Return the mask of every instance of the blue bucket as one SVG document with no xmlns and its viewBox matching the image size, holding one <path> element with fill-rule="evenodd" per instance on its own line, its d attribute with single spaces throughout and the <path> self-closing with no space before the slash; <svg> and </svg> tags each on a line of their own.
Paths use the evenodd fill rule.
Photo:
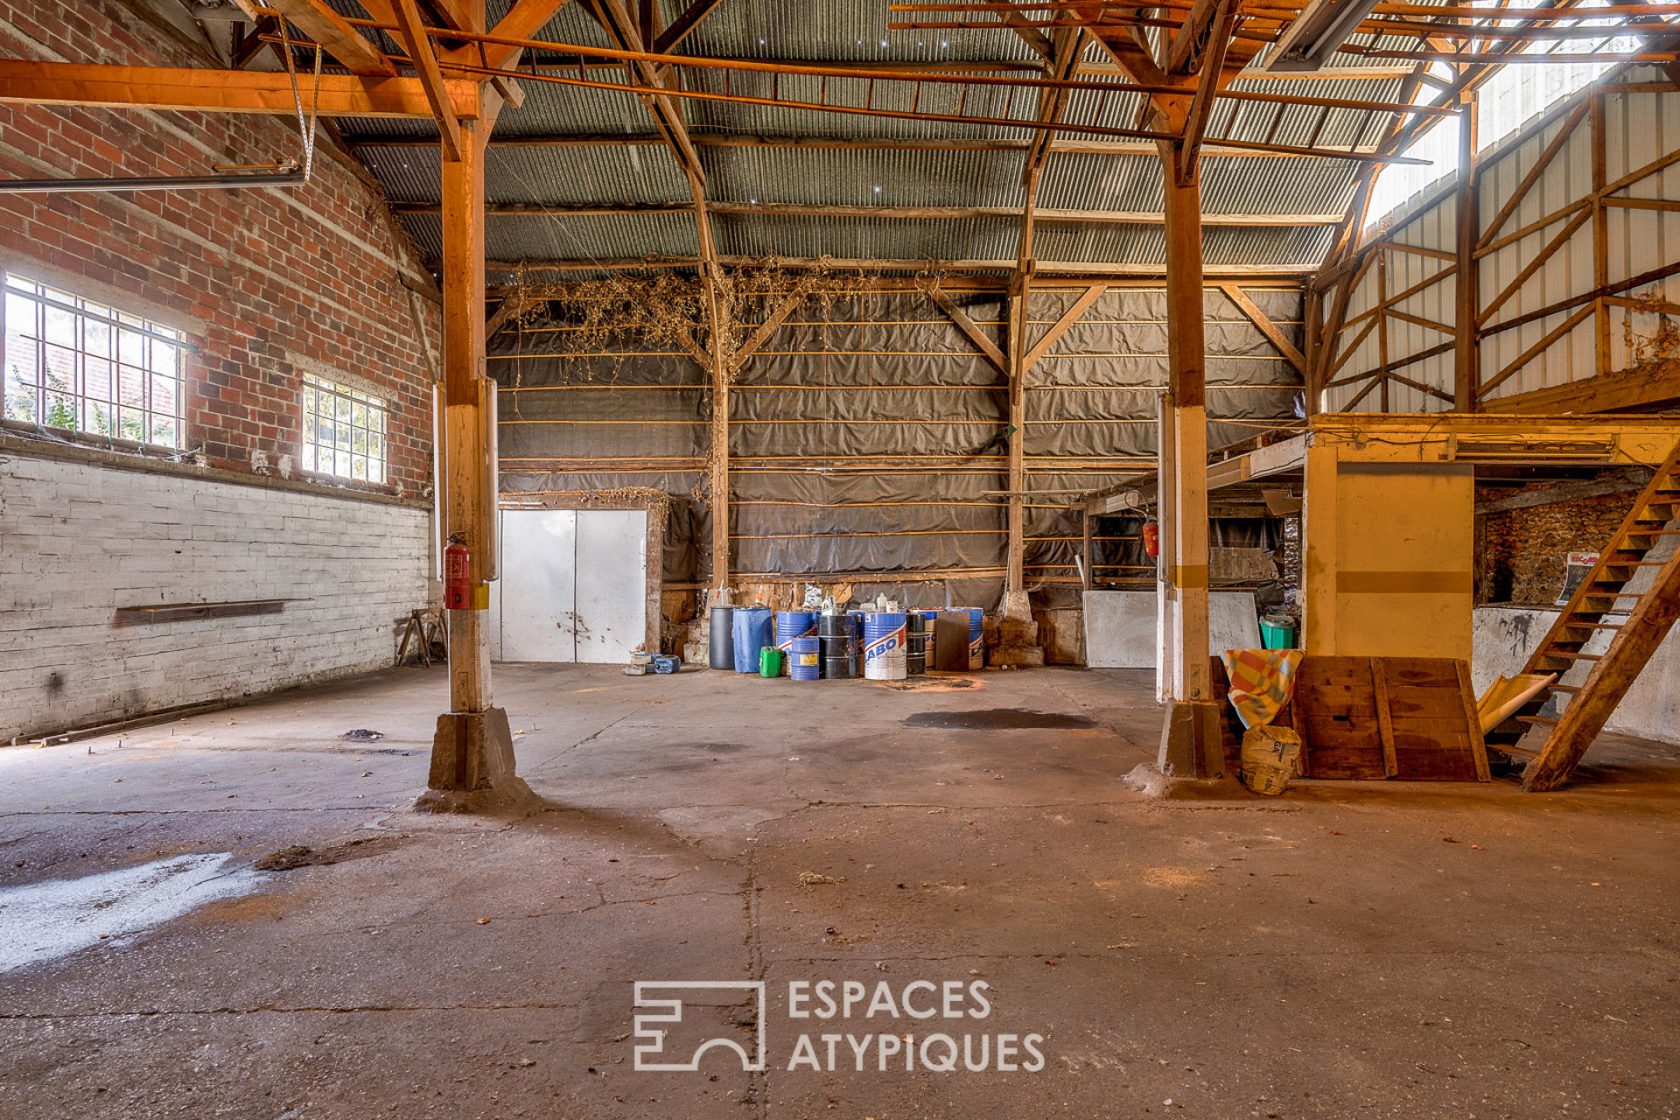
<svg viewBox="0 0 1680 1120">
<path fill-rule="evenodd" d="M 733 622 L 734 665 L 737 673 L 752 675 L 759 673 L 759 651 L 763 646 L 772 645 L 772 626 L 770 609 L 765 607 L 739 607 L 735 610 Z"/>
<path fill-rule="evenodd" d="M 793 641 L 798 638 L 816 635 L 818 612 L 804 611 L 777 611 L 775 617 L 775 643 L 783 655 L 784 675 L 787 675 L 787 667 L 791 659 Z"/>
<path fill-rule="evenodd" d="M 902 680 L 907 678 L 907 620 L 904 612 L 873 612 L 864 615 L 864 677 L 873 680 Z"/>
<path fill-rule="evenodd" d="M 801 636 L 793 639 L 790 644 L 791 653 L 788 662 L 788 672 L 792 679 L 798 681 L 811 681 L 821 679 L 821 642 L 817 636 Z"/>
<path fill-rule="evenodd" d="M 984 608 L 968 608 L 969 622 L 968 662 L 970 671 L 984 668 Z"/>
</svg>

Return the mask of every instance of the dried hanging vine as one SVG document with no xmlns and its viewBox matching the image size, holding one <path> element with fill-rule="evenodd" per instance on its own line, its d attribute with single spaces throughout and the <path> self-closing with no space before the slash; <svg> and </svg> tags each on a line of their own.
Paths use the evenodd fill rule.
<svg viewBox="0 0 1680 1120">
<path fill-rule="evenodd" d="M 715 343 L 727 379 L 733 383 L 740 370 L 737 355 L 745 341 L 790 295 L 799 294 L 801 320 L 831 322 L 834 310 L 841 302 L 882 298 L 883 276 L 858 268 L 824 264 L 795 270 L 779 267 L 773 259 L 762 264 L 719 270 L 714 284 L 719 335 L 712 339 L 707 287 L 699 274 L 666 270 L 563 282 L 535 280 L 521 270 L 504 295 L 517 309 L 511 320 L 517 330 L 554 332 L 555 341 L 536 350 L 528 349 L 522 336 L 518 351 L 522 356 L 559 358 L 579 380 L 596 380 L 598 360 L 609 358 L 614 375 L 627 357 L 660 350 L 688 354 L 706 366 L 711 359 L 707 349 Z M 928 292 L 939 286 L 943 274 L 927 270 L 900 280 Z"/>
<path fill-rule="evenodd" d="M 1629 309 L 1632 313 L 1624 317 L 1622 327 L 1628 358 L 1628 368 L 1635 369 L 1660 366 L 1680 359 L 1680 319 L 1674 315 L 1674 305 L 1666 300 L 1661 288 L 1654 288 L 1629 295 Z M 1635 331 L 1634 314 L 1652 315 L 1658 319 L 1655 332 Z"/>
</svg>

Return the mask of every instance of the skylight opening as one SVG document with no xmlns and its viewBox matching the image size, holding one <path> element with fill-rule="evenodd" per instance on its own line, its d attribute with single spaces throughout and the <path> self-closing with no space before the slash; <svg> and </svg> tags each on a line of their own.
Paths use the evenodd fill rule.
<svg viewBox="0 0 1680 1120">
<path fill-rule="evenodd" d="M 1576 63 L 1518 63 L 1502 67 L 1477 90 L 1478 152 L 1489 149 L 1561 101 L 1582 90 L 1619 64 L 1606 62 Z M 1457 116 L 1442 118 L 1400 154 L 1430 161 L 1424 165 L 1396 164 L 1385 167 L 1376 179 L 1365 223 L 1369 229 L 1457 170 L 1460 121 Z M 1601 40 L 1577 39 L 1534 44 L 1524 49 L 1529 54 L 1625 53 L 1636 51 L 1644 45 L 1640 37 L 1612 34 Z M 1576 26 L 1614 28 L 1619 22 L 1613 19 L 1582 20 Z M 1453 77 L 1451 66 L 1438 62 L 1432 68 L 1433 75 L 1450 81 Z M 1426 86 L 1416 99 L 1421 102 L 1431 100 L 1436 91 Z M 1575 9 L 1602 7 L 1607 0 L 1590 0 Z M 1490 26 L 1519 27 L 1519 20 L 1504 20 Z"/>
</svg>

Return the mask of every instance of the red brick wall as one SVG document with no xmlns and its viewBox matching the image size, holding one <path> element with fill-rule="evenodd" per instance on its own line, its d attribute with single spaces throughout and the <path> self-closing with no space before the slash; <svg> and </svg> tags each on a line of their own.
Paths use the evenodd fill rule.
<svg viewBox="0 0 1680 1120">
<path fill-rule="evenodd" d="M 253 450 L 299 460 L 302 371 L 311 364 L 326 377 L 339 370 L 375 389 L 390 405 L 389 489 L 416 496 L 430 483 L 430 373 L 403 274 L 428 285 L 416 248 L 398 231 L 370 178 L 323 137 L 318 143 L 312 183 L 294 188 L 103 193 L 0 195 L 0 265 L 69 287 L 85 279 L 90 297 L 108 299 L 188 331 L 198 351 L 189 357 L 185 444 L 224 466 L 249 469 Z M 269 117 L 0 105 L 0 176 L 36 178 L 209 174 L 217 163 L 265 163 L 302 154 L 295 121 Z M 0 57 L 134 65 L 196 66 L 190 53 L 109 0 L 20 0 L 0 8 Z M 417 302 L 432 348 L 438 345 L 440 325 L 436 304 L 424 299 Z"/>
</svg>

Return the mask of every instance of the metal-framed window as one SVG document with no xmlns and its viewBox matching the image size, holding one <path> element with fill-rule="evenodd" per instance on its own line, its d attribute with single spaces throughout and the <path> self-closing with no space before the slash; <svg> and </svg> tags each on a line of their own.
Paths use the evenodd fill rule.
<svg viewBox="0 0 1680 1120">
<path fill-rule="evenodd" d="M 183 332 L 15 273 L 6 272 L 0 306 L 0 360 L 3 364 L 3 406 L 5 418 L 69 431 L 116 438 L 178 450 L 184 445 L 185 358 L 190 348 Z"/>
<path fill-rule="evenodd" d="M 386 402 L 354 388 L 310 374 L 303 375 L 303 415 L 302 470 L 358 481 L 385 483 L 387 467 L 387 428 L 388 410 Z"/>
</svg>

